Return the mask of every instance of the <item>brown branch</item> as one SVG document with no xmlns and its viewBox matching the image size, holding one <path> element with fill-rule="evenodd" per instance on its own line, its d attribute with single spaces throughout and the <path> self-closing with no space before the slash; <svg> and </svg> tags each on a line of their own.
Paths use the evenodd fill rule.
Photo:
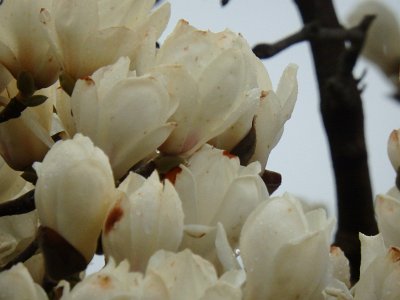
<svg viewBox="0 0 400 300">
<path fill-rule="evenodd" d="M 17 198 L 16 199 L 0 203 L 0 217 L 7 216 L 23 214 L 33 211 L 35 208 L 34 194 L 34 190 L 32 190 Z"/>
<path fill-rule="evenodd" d="M 349 29 L 345 29 L 341 27 L 335 28 L 324 28 L 317 22 L 312 22 L 304 25 L 302 29 L 295 33 L 279 41 L 272 44 L 263 43 L 256 45 L 253 49 L 254 54 L 261 59 L 269 58 L 290 47 L 300 42 L 316 40 L 326 40 L 349 41 L 362 40 L 364 36 L 364 27 L 371 22 L 374 17 L 372 16 L 366 16 L 359 25 L 356 26 Z"/>
<path fill-rule="evenodd" d="M 338 228 L 335 243 L 343 249 L 350 262 L 353 282 L 359 278 L 360 254 L 360 243 L 358 237 L 359 232 L 370 235 L 378 233 L 374 215 L 372 190 L 370 181 L 364 132 L 364 117 L 360 92 L 357 86 L 358 82 L 352 75 L 352 69 L 360 51 L 363 39 L 353 39 L 351 47 L 347 51 L 343 41 L 333 39 L 329 40 L 316 38 L 310 41 L 319 86 L 321 111 L 323 120 L 329 143 L 336 184 L 336 188 L 338 211 Z M 295 0 L 304 23 L 318 22 L 322 27 L 336 29 L 341 28 L 339 23 L 331 0 Z M 364 35 L 372 19 L 362 24 Z"/>
</svg>

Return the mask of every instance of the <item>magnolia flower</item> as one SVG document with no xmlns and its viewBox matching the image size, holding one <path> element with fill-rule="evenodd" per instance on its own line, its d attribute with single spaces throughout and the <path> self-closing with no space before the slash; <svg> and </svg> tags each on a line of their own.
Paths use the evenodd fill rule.
<svg viewBox="0 0 400 300">
<path fill-rule="evenodd" d="M 38 220 L 37 215 L 35 211 L 29 213 L 18 215 L 8 216 L 4 216 L 0 218 L 0 266 L 3 266 L 16 256 L 22 252 L 34 239 L 36 235 L 38 226 Z"/>
<path fill-rule="evenodd" d="M 10 168 L 0 155 L 0 203 L 13 199 L 23 188 L 27 182 L 20 176 L 20 173 Z"/>
<path fill-rule="evenodd" d="M 155 66 L 153 71 L 163 75 L 168 85 L 172 97 L 179 99 L 180 106 L 169 120 L 177 122 L 177 127 L 160 149 L 164 152 L 170 154 L 192 154 L 208 141 L 224 132 L 237 121 L 243 115 L 256 110 L 261 92 L 258 85 L 256 59 L 246 41 L 240 36 L 228 30 L 216 33 L 197 30 L 182 19 L 157 53 Z"/>
<path fill-rule="evenodd" d="M 396 172 L 399 170 L 400 166 L 400 131 L 398 130 L 393 130 L 389 137 L 387 149 L 388 155 L 390 160 L 393 167 Z"/>
<path fill-rule="evenodd" d="M 35 193 L 35 202 L 41 226 L 56 232 L 81 254 L 88 263 L 96 250 L 97 240 L 107 213 L 115 198 L 115 190 L 112 172 L 107 156 L 98 148 L 93 145 L 89 138 L 77 134 L 72 140 L 60 141 L 53 146 L 41 163 L 34 164 L 38 177 Z"/>
<path fill-rule="evenodd" d="M 109 212 L 104 226 L 102 239 L 104 252 L 109 257 L 113 257 L 118 263 L 124 259 L 128 259 L 132 270 L 137 271 L 144 271 L 146 267 L 148 260 L 153 253 L 160 249 L 172 251 L 176 251 L 181 241 L 183 232 L 183 213 L 180 199 L 172 185 L 169 181 L 165 181 L 164 184 L 160 182 L 157 172 L 155 172 L 147 179 L 131 172 L 118 188 L 121 192 L 121 197 Z"/>
<path fill-rule="evenodd" d="M 350 26 L 357 25 L 365 15 L 376 15 L 376 17 L 369 28 L 367 38 L 364 44 L 362 54 L 369 60 L 378 66 L 385 75 L 397 85 L 399 85 L 398 76 L 399 76 L 400 58 L 400 25 L 398 21 L 398 16 L 381 1 L 362 1 L 354 10 L 348 18 L 348 22 Z"/>
<path fill-rule="evenodd" d="M 0 300 L 47 300 L 48 298 L 44 290 L 37 284 L 33 281 L 28 271 L 21 262 L 10 269 L 0 273 Z"/>
<path fill-rule="evenodd" d="M 101 67 L 114 63 L 120 56 L 130 56 L 132 68 L 141 67 L 145 63 L 141 61 L 148 59 L 149 53 L 155 53 L 155 43 L 167 24 L 170 12 L 169 4 L 163 5 L 151 14 L 150 12 L 155 1 L 140 0 L 107 1 L 101 0 L 60 0 L 52 2 L 52 8 L 41 10 L 41 20 L 48 35 L 49 41 L 56 54 L 66 76 L 74 81 L 89 75 Z"/>
<path fill-rule="evenodd" d="M 53 108 L 54 92 L 54 86 L 37 91 L 36 94 L 47 96 L 49 98 L 41 105 L 33 107 L 29 107 L 24 110 L 19 118 L 9 120 L 0 124 L 0 153 L 9 166 L 16 170 L 24 170 L 32 165 L 36 161 L 41 161 L 53 143 L 50 134 Z M 14 79 L 0 95 L 0 108 L 8 103 L 10 99 L 17 95 L 18 91 L 16 86 L 16 82 Z"/>
<path fill-rule="evenodd" d="M 33 79 L 37 89 L 50 86 L 57 80 L 60 68 L 41 28 L 41 24 L 39 18 L 40 11 L 51 6 L 51 0 L 15 0 L 11 1 L 2 1 L 0 12 L 0 34 L 1 38 L 0 47 L 0 64 L 4 65 L 16 79 L 23 72 L 28 72 Z"/>
<path fill-rule="evenodd" d="M 24 262 L 24 266 L 26 267 L 30 274 L 34 282 L 38 283 L 39 284 L 43 284 L 43 282 L 45 278 L 45 264 L 44 257 L 42 253 L 39 253 L 32 256 L 27 260 Z"/>
<path fill-rule="evenodd" d="M 240 288 L 245 279 L 245 274 L 243 270 L 235 270 L 225 273 L 219 280 L 212 264 L 198 255 L 193 254 L 187 249 L 178 253 L 172 253 L 161 250 L 152 256 L 149 262 L 146 272 L 146 277 L 153 276 L 160 279 L 168 289 L 169 299 L 178 300 L 185 300 L 189 299 L 194 300 L 226 300 L 241 299 L 242 294 Z"/>
<path fill-rule="evenodd" d="M 250 161 L 259 161 L 263 170 L 264 170 L 270 153 L 279 141 L 282 136 L 285 122 L 291 117 L 297 97 L 298 86 L 296 77 L 297 71 L 297 66 L 291 63 L 285 70 L 279 82 L 276 92 L 269 90 L 263 90 L 261 97 L 260 104 L 257 110 L 254 124 L 256 132 L 256 144 L 255 151 Z"/>
<path fill-rule="evenodd" d="M 387 194 L 381 194 L 376 197 L 375 204 L 375 212 L 379 230 L 387 247 L 393 246 L 400 247 L 400 225 L 399 221 L 400 215 L 400 193 L 397 187 L 393 187 Z"/>
<path fill-rule="evenodd" d="M 361 256 L 360 279 L 354 288 L 353 292 L 355 295 L 353 300 L 373 300 L 377 299 L 384 300 L 392 300 L 400 298 L 400 288 L 399 284 L 400 278 L 400 248 L 394 247 L 387 249 L 384 245 L 382 237 L 378 235 L 370 237 L 360 234 L 361 246 Z"/>
<path fill-rule="evenodd" d="M 38 225 L 37 215 L 34 211 L 29 213 L 18 215 L 0 217 L 0 266 L 4 265 L 23 251 L 35 237 Z M 25 180 L 20 177 L 20 173 L 11 169 L 0 156 L 0 203 L 2 203 L 14 199 L 27 192 L 32 188 L 32 185 L 27 183 Z"/>
<path fill-rule="evenodd" d="M 229 240 L 233 246 L 237 244 L 238 238 L 242 227 L 247 217 L 251 212 L 259 203 L 268 198 L 268 193 L 264 183 L 258 175 L 261 171 L 260 166 L 257 162 L 251 164 L 246 167 L 241 166 L 238 157 L 232 155 L 226 151 L 214 148 L 205 144 L 202 148 L 189 158 L 186 165 L 181 165 L 167 174 L 167 178 L 173 183 L 182 201 L 183 210 L 185 215 L 184 223 L 188 225 L 199 225 L 206 229 L 204 226 L 216 226 L 219 221 L 222 224 L 226 231 Z"/>
<path fill-rule="evenodd" d="M 327 283 L 330 265 L 329 261 L 330 237 L 334 221 L 326 217 L 324 209 L 317 209 L 305 213 L 299 201 L 289 194 L 274 198 L 269 201 L 262 202 L 250 215 L 243 227 L 240 239 L 240 250 L 244 266 L 247 272 L 247 280 L 245 290 L 245 299 L 321 299 L 323 289 Z"/>
<path fill-rule="evenodd" d="M 67 104 L 63 104 L 64 112 L 60 113 L 60 117 L 67 127 L 90 137 L 95 145 L 99 147 L 108 155 L 116 178 L 121 178 L 135 164 L 156 150 L 158 146 L 164 142 L 176 125 L 167 121 L 176 108 L 177 102 L 170 98 L 163 82 L 160 78 L 149 75 L 137 77 L 129 70 L 129 58 L 121 58 L 113 65 L 101 68 L 91 76 L 77 82 L 71 98 L 72 116 Z M 70 135 L 74 134 L 73 130 Z"/>
<path fill-rule="evenodd" d="M 158 299 L 169 300 L 168 293 L 166 286 L 159 278 L 144 276 L 140 273 L 129 272 L 129 262 L 123 261 L 117 266 L 112 258 L 110 259 L 106 266 L 100 271 L 90 275 L 85 278 L 77 284 L 71 289 L 69 283 L 64 281 L 60 284 L 63 288 L 63 294 L 60 300 L 117 300 L 128 299 L 132 300 L 147 299 Z"/>
</svg>

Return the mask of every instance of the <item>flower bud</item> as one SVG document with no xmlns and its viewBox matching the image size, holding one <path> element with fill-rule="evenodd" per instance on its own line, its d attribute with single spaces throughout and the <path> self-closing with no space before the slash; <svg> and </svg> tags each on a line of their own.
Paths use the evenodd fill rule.
<svg viewBox="0 0 400 300">
<path fill-rule="evenodd" d="M 256 143 L 255 152 L 250 161 L 260 161 L 262 169 L 265 169 L 269 155 L 272 150 L 279 141 L 282 136 L 285 122 L 290 119 L 292 113 L 296 102 L 298 88 L 296 76 L 298 67 L 294 64 L 290 64 L 283 73 L 278 85 L 276 92 L 271 90 L 267 91 L 264 90 L 261 94 L 260 104 L 256 112 L 255 120 L 254 122 L 256 134 Z"/>
<path fill-rule="evenodd" d="M 135 271 L 144 271 L 146 267 L 148 260 L 153 253 L 160 249 L 172 251 L 176 251 L 181 241 L 183 232 L 183 213 L 180 199 L 173 186 L 169 181 L 165 181 L 164 184 L 160 182 L 157 172 L 154 172 L 147 180 L 139 175 L 132 173 L 122 182 L 118 189 L 121 191 L 121 197 L 112 208 L 109 212 L 105 224 L 102 237 L 103 245 L 103 249 L 107 257 L 112 257 L 118 262 L 127 259 L 131 265 L 131 269 Z"/>
<path fill-rule="evenodd" d="M 60 300 L 88 300 L 92 299 L 101 300 L 143 299 L 169 299 L 167 289 L 164 284 L 160 279 L 153 277 L 151 278 L 145 277 L 140 273 L 129 272 L 129 262 L 123 261 L 117 266 L 111 257 L 106 266 L 101 270 L 86 277 L 71 289 L 68 282 L 62 282 L 60 285 L 64 287 L 62 296 Z"/>
<path fill-rule="evenodd" d="M 219 280 L 212 264 L 198 255 L 193 254 L 190 250 L 187 249 L 178 253 L 172 253 L 161 250 L 151 257 L 146 273 L 146 277 L 154 276 L 160 278 L 167 288 L 170 299 L 181 300 L 194 299 L 192 300 L 225 299 L 240 300 L 242 295 L 240 287 L 243 284 L 245 275 L 243 270 L 239 271 L 235 270 L 225 273 Z"/>
<path fill-rule="evenodd" d="M 264 184 L 258 174 L 261 171 L 259 163 L 253 163 L 245 167 L 241 166 L 238 158 L 226 151 L 213 148 L 209 145 L 205 145 L 192 156 L 191 156 L 186 165 L 181 165 L 170 173 L 166 175 L 173 183 L 181 199 L 185 216 L 185 224 L 193 224 L 209 226 L 216 226 L 219 221 L 222 224 L 226 231 L 229 240 L 233 247 L 236 245 L 239 237 L 240 231 L 247 217 L 251 212 L 259 203 L 268 198 L 268 193 Z"/>
<path fill-rule="evenodd" d="M 392 165 L 395 171 L 398 172 L 400 167 L 400 130 L 393 130 L 390 135 L 389 137 L 387 149 L 388 155 Z"/>
<path fill-rule="evenodd" d="M 25 0 L 17 1 L 4 1 L 1 3 L 0 16 L 0 30 L 1 40 L 0 63 L 6 67 L 16 79 L 23 72 L 29 73 L 32 77 L 36 88 L 38 89 L 50 86 L 57 80 L 60 69 L 60 66 L 56 60 L 44 33 L 42 29 L 42 25 L 39 20 L 39 15 L 42 10 L 51 6 L 51 0 L 39 0 L 35 1 Z"/>
<path fill-rule="evenodd" d="M 378 235 L 370 237 L 360 234 L 361 246 L 361 258 L 360 279 L 354 287 L 352 291 L 354 294 L 354 300 L 385 299 L 400 299 L 400 288 L 399 284 L 400 278 L 400 248 L 394 247 L 387 249 L 384 245 L 382 237 Z"/>
<path fill-rule="evenodd" d="M 71 124 L 71 120 L 66 120 L 68 115 L 75 124 L 76 131 L 88 136 L 96 146 L 102 149 L 109 157 L 116 179 L 120 178 L 127 173 L 131 167 L 150 154 L 156 151 L 157 147 L 163 143 L 176 125 L 167 121 L 176 108 L 178 102 L 171 100 L 162 79 L 149 75 L 138 77 L 133 73 L 129 71 L 129 59 L 123 56 L 113 65 L 104 67 L 96 71 L 92 77 L 87 77 L 77 82 L 71 98 L 72 116 L 70 111 L 61 114 L 64 124 Z M 67 125 L 66 127 L 71 129 L 75 126 Z M 75 132 L 70 132 L 71 136 Z M 67 104 L 64 108 L 68 108 Z"/>
<path fill-rule="evenodd" d="M 67 0 L 52 1 L 52 7 L 41 10 L 40 16 L 43 26 L 47 33 L 49 41 L 55 51 L 55 55 L 68 77 L 75 81 L 90 75 L 99 68 L 114 63 L 120 56 L 130 56 L 132 69 L 139 69 L 136 67 L 148 64 L 155 58 L 147 53 L 155 53 L 155 43 L 168 23 L 170 12 L 170 7 L 168 3 L 161 6 L 151 13 L 154 1 L 141 0 L 129 1 Z"/>
<path fill-rule="evenodd" d="M 383 1 L 362 1 L 354 10 L 348 18 L 348 22 L 351 27 L 357 25 L 365 15 L 375 15 L 376 17 L 372 23 L 368 30 L 367 37 L 363 47 L 362 55 L 379 67 L 384 74 L 396 84 L 399 85 L 398 81 L 400 62 L 400 25 L 398 21 L 398 15 L 395 14 L 393 10 L 386 6 Z"/>
<path fill-rule="evenodd" d="M 152 71 L 161 73 L 167 82 L 172 95 L 179 100 L 180 105 L 170 119 L 177 123 L 177 127 L 163 145 L 160 150 L 169 154 L 179 154 L 190 155 L 211 139 L 221 134 L 233 125 L 244 115 L 254 112 L 258 103 L 260 91 L 258 85 L 256 67 L 254 61 L 255 57 L 246 41 L 240 36 L 228 30 L 217 33 L 213 33 L 209 31 L 201 31 L 191 26 L 186 21 L 180 20 L 174 31 L 166 40 L 157 53 L 156 67 Z M 251 115 L 250 122 L 243 127 L 251 126 Z M 241 134 L 246 129 L 240 128 Z"/>
<path fill-rule="evenodd" d="M 44 290 L 37 284 L 33 281 L 28 271 L 22 263 L 20 263 L 7 270 L 0 273 L 0 300 L 20 300 L 24 299 L 37 300 L 47 300 L 48 298 Z"/>
<path fill-rule="evenodd" d="M 0 124 L 0 153 L 9 166 L 16 170 L 22 171 L 31 166 L 36 161 L 41 161 L 53 143 L 50 137 L 51 124 L 53 109 L 53 101 L 52 92 L 55 87 L 53 86 L 48 88 L 37 91 L 36 94 L 44 95 L 50 97 L 45 102 L 38 106 L 26 108 L 18 118 L 9 120 Z M 16 82 L 12 81 L 1 95 L 4 96 L 7 102 L 13 97 L 17 95 Z"/>
<path fill-rule="evenodd" d="M 38 176 L 35 193 L 35 202 L 41 225 L 43 237 L 47 239 L 43 244 L 58 245 L 63 239 L 81 254 L 87 263 L 91 260 L 96 248 L 99 235 L 108 210 L 115 199 L 115 190 L 112 172 L 107 156 L 98 148 L 93 145 L 89 138 L 77 134 L 72 140 L 60 141 L 53 146 L 42 162 L 34 165 Z"/>
<path fill-rule="evenodd" d="M 376 197 L 375 204 L 375 208 L 376 218 L 378 225 L 379 230 L 387 247 L 395 246 L 400 248 L 400 226 L 399 222 L 400 214 L 400 199 L 398 196 L 398 189 L 394 187 L 386 194 L 381 194 Z"/>
<path fill-rule="evenodd" d="M 333 220 L 327 220 L 324 210 L 318 209 L 305 213 L 299 201 L 288 194 L 283 195 L 285 196 L 273 198 L 269 201 L 264 201 L 251 213 L 243 227 L 240 239 L 240 250 L 244 266 L 247 272 L 247 279 L 245 291 L 245 299 L 316 299 L 322 292 L 328 278 L 329 264 L 330 236 L 333 225 Z"/>
</svg>

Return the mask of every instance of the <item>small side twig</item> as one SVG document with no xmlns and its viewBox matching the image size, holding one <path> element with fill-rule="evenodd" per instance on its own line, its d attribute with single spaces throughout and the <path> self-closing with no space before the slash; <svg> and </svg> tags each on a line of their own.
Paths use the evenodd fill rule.
<svg viewBox="0 0 400 300">
<path fill-rule="evenodd" d="M 305 24 L 301 30 L 279 41 L 272 44 L 264 43 L 256 45 L 253 49 L 254 54 L 261 59 L 269 58 L 294 45 L 304 41 L 321 40 L 353 41 L 358 41 L 363 39 L 365 26 L 367 28 L 374 18 L 374 16 L 366 16 L 357 26 L 347 29 L 339 27 L 340 28 L 325 28 L 317 22 L 312 22 Z"/>
<path fill-rule="evenodd" d="M 0 217 L 7 216 L 23 214 L 33 211 L 35 208 L 34 194 L 34 190 L 32 190 L 13 200 L 8 201 L 1 203 L 0 204 Z"/>
</svg>

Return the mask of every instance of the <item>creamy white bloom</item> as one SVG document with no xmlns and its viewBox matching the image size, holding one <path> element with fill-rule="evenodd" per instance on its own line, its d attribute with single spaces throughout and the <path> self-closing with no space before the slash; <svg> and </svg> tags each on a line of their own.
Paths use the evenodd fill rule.
<svg viewBox="0 0 400 300">
<path fill-rule="evenodd" d="M 171 251 L 176 251 L 181 241 L 183 232 L 183 214 L 181 202 L 177 193 L 172 185 L 169 181 L 161 182 L 156 171 L 147 179 L 131 172 L 118 188 L 121 192 L 120 198 L 109 212 L 103 230 L 102 240 L 103 244 L 103 250 L 107 257 L 112 257 L 118 262 L 127 259 L 133 271 L 144 271 L 150 256 L 158 250 L 163 249 Z"/>
<path fill-rule="evenodd" d="M 395 84 L 399 84 L 398 78 L 399 74 L 400 58 L 400 24 L 395 13 L 381 1 L 370 0 L 368 1 L 361 1 L 348 18 L 348 24 L 351 26 L 357 25 L 365 15 L 376 15 L 376 17 L 369 28 L 367 38 L 364 44 L 362 54 L 369 60 L 378 66 L 384 74 L 394 81 Z"/>
<path fill-rule="evenodd" d="M 48 35 L 49 40 L 65 73 L 74 80 L 88 76 L 101 67 L 114 63 L 120 56 L 129 56 L 131 60 L 131 67 L 140 69 L 146 63 L 141 60 L 148 60 L 149 53 L 155 53 L 155 43 L 167 24 L 170 12 L 169 4 L 163 5 L 154 12 L 150 12 L 155 1 L 141 0 L 123 0 L 119 1 L 93 0 L 58 0 L 52 2 L 52 7 L 41 11 L 41 20 Z"/>
<path fill-rule="evenodd" d="M 241 299 L 242 294 L 240 288 L 246 278 L 243 270 L 235 270 L 226 273 L 218 279 L 216 272 L 212 264 L 198 255 L 193 254 L 187 249 L 181 252 L 177 253 L 167 252 L 163 250 L 159 251 L 151 257 L 146 272 L 146 277 L 151 276 L 158 277 L 164 283 L 168 290 L 171 300 L 185 300 L 189 299 L 194 300 L 220 300 Z"/>
<path fill-rule="evenodd" d="M 0 154 L 11 167 L 16 170 L 24 170 L 29 167 L 36 161 L 41 161 L 53 143 L 50 134 L 52 117 L 55 85 L 44 89 L 39 90 L 34 94 L 47 96 L 49 98 L 42 104 L 35 107 L 29 107 L 23 111 L 19 118 L 9 120 L 0 124 Z M 1 106 L 5 106 L 18 92 L 15 79 L 13 80 L 0 95 L 0 110 L 2 110 Z"/>
<path fill-rule="evenodd" d="M 386 248 L 380 235 L 370 237 L 360 234 L 361 246 L 361 258 L 360 279 L 355 286 L 353 291 L 355 300 L 374 300 L 378 299 L 383 300 L 394 300 L 400 298 L 400 288 L 399 284 L 400 280 L 400 248 L 394 247 Z"/>
<path fill-rule="evenodd" d="M 38 219 L 37 215 L 35 211 L 28 213 L 19 215 L 9 216 L 4 216 L 0 218 L 0 266 L 4 265 L 17 255 L 21 253 L 34 239 L 36 235 L 38 226 Z"/>
<path fill-rule="evenodd" d="M 1 38 L 0 45 L 0 64 L 4 65 L 16 79 L 23 72 L 27 72 L 33 77 L 36 88 L 42 88 L 50 86 L 57 80 L 60 68 L 41 28 L 41 24 L 39 18 L 41 10 L 51 6 L 51 0 L 17 0 L 13 1 L 4 1 L 1 3 L 0 16 L 0 34 Z"/>
<path fill-rule="evenodd" d="M 35 202 L 41 225 L 55 231 L 73 246 L 89 262 L 95 251 L 99 235 L 108 210 L 115 200 L 115 190 L 112 172 L 107 156 L 98 148 L 93 145 L 89 138 L 77 134 L 72 140 L 60 141 L 53 146 L 41 163 L 34 164 L 38 177 L 35 192 Z"/>
<path fill-rule="evenodd" d="M 400 248 L 400 195 L 397 187 L 393 187 L 387 194 L 381 194 L 376 197 L 375 204 L 375 212 L 379 230 L 387 247 L 395 246 Z"/>
<path fill-rule="evenodd" d="M 39 253 L 34 255 L 24 262 L 24 266 L 26 267 L 30 274 L 34 282 L 35 282 L 41 285 L 43 283 L 45 276 L 45 264 L 44 257 L 42 253 Z"/>
<path fill-rule="evenodd" d="M 170 120 L 177 122 L 177 127 L 160 149 L 168 154 L 183 154 L 190 155 L 211 139 L 222 133 L 235 123 L 242 116 L 252 110 L 254 112 L 257 107 L 261 91 L 258 86 L 255 57 L 246 41 L 240 36 L 228 30 L 217 33 L 197 30 L 181 19 L 173 32 L 164 42 L 157 54 L 154 71 L 163 75 L 167 81 L 171 95 L 179 100 L 180 105 Z"/>
<path fill-rule="evenodd" d="M 94 144 L 102 149 L 109 157 L 116 179 L 121 177 L 135 164 L 156 150 L 158 146 L 164 142 L 176 125 L 167 121 L 177 106 L 177 102 L 170 98 L 167 90 L 162 79 L 151 75 L 137 77 L 134 73 L 129 71 L 129 59 L 125 57 L 118 60 L 115 64 L 101 68 L 90 77 L 77 81 L 71 100 L 72 116 L 67 103 L 62 106 L 66 110 L 59 116 L 71 131 L 69 135 L 74 135 L 74 130 L 90 137 Z M 68 101 L 66 95 L 64 100 Z"/>
<path fill-rule="evenodd" d="M 16 196 L 23 188 L 27 182 L 20 176 L 21 173 L 14 170 L 10 168 L 0 155 L 0 203 L 10 200 Z"/>
<path fill-rule="evenodd" d="M 4 265 L 21 252 L 35 237 L 38 225 L 37 213 L 33 211 L 25 214 L 10 216 L 4 216 L 0 218 L 0 266 Z M 16 198 L 32 189 L 32 185 L 20 177 L 20 173 L 11 169 L 0 156 L 0 203 L 2 203 Z"/>
<path fill-rule="evenodd" d="M 388 155 L 390 160 L 393 167 L 396 172 L 399 170 L 400 166 L 400 131 L 398 130 L 393 130 L 390 135 L 389 137 L 387 149 Z"/>
<path fill-rule="evenodd" d="M 334 221 L 327 218 L 324 210 L 320 209 L 304 212 L 299 201 L 289 194 L 283 195 L 285 196 L 273 198 L 260 204 L 250 215 L 243 227 L 240 240 L 240 250 L 247 276 L 245 291 L 245 299 L 300 299 L 309 300 L 322 298 L 322 291 L 327 282 L 329 274 L 329 264 L 330 236 Z"/>
<path fill-rule="evenodd" d="M 140 273 L 129 272 L 129 263 L 123 260 L 120 264 L 116 265 L 112 258 L 110 259 L 106 266 L 101 270 L 88 276 L 71 289 L 68 282 L 60 282 L 64 288 L 61 300 L 139 300 L 150 299 L 169 300 L 168 292 L 164 283 L 156 277 L 144 276 Z"/>
<path fill-rule="evenodd" d="M 298 67 L 291 63 L 284 71 L 278 85 L 276 92 L 269 90 L 263 89 L 259 106 L 256 112 L 255 118 L 256 142 L 255 152 L 250 161 L 258 161 L 261 163 L 262 169 L 265 169 L 270 152 L 276 145 L 282 136 L 285 122 L 290 119 L 297 97 L 298 88 L 296 76 Z"/>
<path fill-rule="evenodd" d="M 261 171 L 259 163 L 255 162 L 245 167 L 240 165 L 239 158 L 226 151 L 217 149 L 205 144 L 201 149 L 191 156 L 186 163 L 171 171 L 167 176 L 173 183 L 181 199 L 185 216 L 185 224 L 209 226 L 216 226 L 219 221 L 225 229 L 230 242 L 233 246 L 237 244 L 239 235 L 242 227 L 247 217 L 251 212 L 259 203 L 268 198 L 268 193 L 264 183 L 258 175 Z"/>
<path fill-rule="evenodd" d="M 48 298 L 44 290 L 37 284 L 33 281 L 28 271 L 21 262 L 10 269 L 0 273 L 0 300 L 47 300 Z"/>
</svg>

